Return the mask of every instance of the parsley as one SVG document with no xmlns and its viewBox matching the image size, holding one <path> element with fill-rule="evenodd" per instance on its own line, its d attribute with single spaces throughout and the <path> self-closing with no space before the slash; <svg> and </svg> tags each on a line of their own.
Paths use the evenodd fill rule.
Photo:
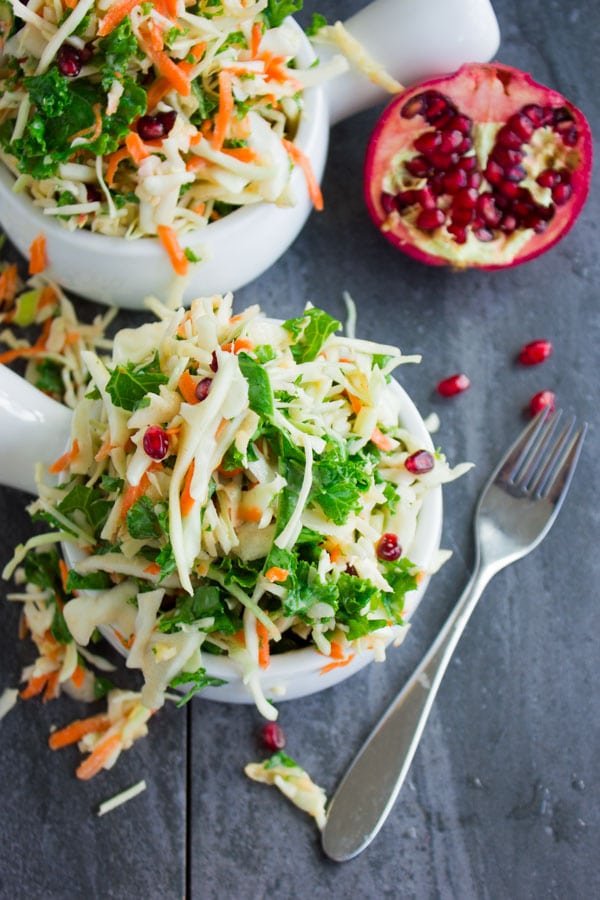
<svg viewBox="0 0 600 900">
<path fill-rule="evenodd" d="M 298 764 L 282 750 L 278 750 L 264 763 L 264 768 L 268 770 L 279 766 L 283 766 L 287 768 L 299 768 Z"/>
<path fill-rule="evenodd" d="M 28 554 L 24 561 L 25 576 L 27 583 L 35 584 L 45 590 L 49 590 L 51 594 L 47 602 L 53 604 L 54 608 L 50 631 L 55 639 L 62 644 L 67 644 L 73 640 L 65 620 L 61 608 L 66 599 L 62 586 L 62 580 L 59 567 L 59 559 L 58 552 L 53 549 L 45 552 Z"/>
<path fill-rule="evenodd" d="M 269 27 L 276 27 L 280 25 L 285 18 L 301 10 L 303 6 L 303 0 L 268 0 L 267 6 L 263 13 L 263 15 Z"/>
<path fill-rule="evenodd" d="M 205 668 L 202 667 L 194 672 L 182 672 L 178 675 L 170 682 L 170 686 L 174 688 L 191 685 L 191 687 L 187 694 L 175 704 L 179 708 L 186 704 L 194 695 L 208 686 L 220 686 L 227 683 L 225 680 L 207 675 Z"/>
<path fill-rule="evenodd" d="M 48 359 L 44 359 L 37 364 L 35 386 L 39 389 L 49 394 L 62 397 L 64 389 L 61 366 L 52 360 Z"/>
<path fill-rule="evenodd" d="M 285 321 L 282 326 L 294 336 L 294 343 L 290 345 L 290 350 L 296 363 L 310 362 L 316 358 L 327 338 L 337 330 L 341 328 L 340 322 L 335 319 L 323 310 L 315 308 L 308 308 L 303 316 Z"/>
<path fill-rule="evenodd" d="M 313 13 L 311 22 L 305 30 L 306 35 L 310 37 L 315 36 L 320 30 L 328 25 L 326 17 L 319 13 Z"/>
<path fill-rule="evenodd" d="M 157 352 L 152 361 L 144 365 L 127 364 L 117 366 L 112 372 L 106 388 L 115 406 L 131 411 L 135 411 L 148 393 L 158 393 L 161 384 L 165 384 L 169 377 L 161 372 Z"/>
<path fill-rule="evenodd" d="M 112 508 L 112 503 L 105 499 L 104 493 L 99 489 L 80 484 L 76 484 L 57 505 L 57 510 L 76 524 L 78 518 L 82 516 L 96 534 L 100 532 Z"/>
<path fill-rule="evenodd" d="M 158 626 L 159 631 L 169 633 L 177 631 L 180 624 L 192 625 L 200 619 L 212 617 L 214 621 L 212 625 L 203 629 L 208 633 L 216 631 L 228 635 L 234 634 L 242 628 L 242 621 L 236 614 L 231 611 L 221 596 L 220 588 L 213 584 L 204 584 L 197 587 L 192 596 L 186 595 L 177 598 L 176 606 L 162 616 Z"/>
<path fill-rule="evenodd" d="M 359 510 L 361 494 L 367 491 L 373 480 L 368 471 L 371 465 L 359 456 L 346 458 L 340 446 L 330 444 L 322 455 L 314 459 L 313 472 L 313 482 L 308 501 L 318 504 L 326 516 L 337 525 L 343 525 L 351 513 Z"/>
<path fill-rule="evenodd" d="M 137 499 L 127 512 L 126 517 L 126 522 L 128 530 L 132 538 L 141 540 L 159 537 L 164 532 L 155 509 L 155 505 L 149 497 L 144 495 Z"/>
<path fill-rule="evenodd" d="M 238 357 L 240 369 L 249 386 L 249 405 L 251 410 L 262 416 L 267 418 L 273 415 L 274 409 L 273 393 L 268 375 L 264 368 L 246 352 L 239 352 Z"/>
<path fill-rule="evenodd" d="M 125 75 L 130 59 L 135 56 L 138 46 L 136 38 L 132 31 L 130 19 L 127 15 L 120 24 L 98 42 L 98 51 L 104 59 L 99 67 L 102 80 L 102 85 L 105 90 L 109 90 L 115 78 L 121 78 Z"/>
<path fill-rule="evenodd" d="M 94 699 L 98 700 L 104 698 L 115 686 L 110 680 L 102 676 L 96 675 L 94 679 L 93 691 L 94 695 Z"/>
<path fill-rule="evenodd" d="M 72 592 L 78 590 L 106 590 L 112 587 L 113 584 L 108 573 L 101 571 L 91 573 L 83 575 L 71 569 L 68 574 L 66 587 L 68 592 Z"/>
</svg>

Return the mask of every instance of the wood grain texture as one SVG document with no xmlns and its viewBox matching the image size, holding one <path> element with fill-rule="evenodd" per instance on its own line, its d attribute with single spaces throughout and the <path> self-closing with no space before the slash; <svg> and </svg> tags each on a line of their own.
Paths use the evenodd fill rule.
<svg viewBox="0 0 600 900">
<path fill-rule="evenodd" d="M 170 707 L 159 714 L 148 737 L 125 755 L 111 772 L 84 786 L 74 778 L 75 753 L 52 754 L 45 748 L 49 726 L 69 719 L 73 704 L 21 704 L 0 723 L 0 898 L 116 897 L 126 900 L 187 897 L 191 900 L 328 899 L 345 897 L 480 900 L 540 898 L 579 900 L 599 895 L 600 803 L 597 756 L 600 743 L 599 644 L 600 627 L 598 529 L 600 515 L 598 389 L 600 333 L 598 231 L 600 204 L 596 173 L 590 199 L 572 233 L 548 255 L 512 271 L 455 273 L 425 268 L 401 255 L 377 234 L 365 213 L 361 190 L 362 153 L 379 111 L 372 110 L 334 127 L 324 182 L 325 212 L 313 215 L 288 253 L 265 276 L 236 294 L 237 310 L 255 301 L 274 315 L 296 314 L 308 300 L 344 318 L 343 289 L 356 300 L 360 334 L 424 354 L 422 365 L 403 369 L 402 381 L 424 414 L 434 410 L 442 419 L 438 440 L 452 461 L 473 460 L 477 468 L 445 491 L 444 544 L 454 556 L 433 581 L 403 646 L 333 690 L 279 706 L 289 752 L 331 793 L 360 744 L 428 646 L 467 579 L 472 559 L 471 520 L 475 500 L 491 466 L 523 423 L 522 408 L 535 391 L 551 386 L 563 406 L 591 424 L 572 489 L 553 531 L 533 554 L 492 581 L 462 640 L 442 686 L 408 780 L 386 825 L 367 853 L 341 866 L 324 859 L 313 823 L 274 791 L 245 779 L 243 765 L 264 755 L 258 737 L 261 721 L 255 709 L 197 700 L 187 715 Z M 586 112 L 594 132 L 600 133 L 599 6 L 592 0 L 566 5 L 558 0 L 496 0 L 503 38 L 499 57 L 563 92 Z M 14 685 L 29 651 L 15 644 L 16 616 L 13 606 L 0 606 L 0 687 Z M 29 533 L 21 494 L 0 490 L 0 555 L 4 563 L 13 544 Z M 513 359 L 522 343 L 543 336 L 554 341 L 555 355 L 539 369 L 518 368 Z M 98 802 L 144 776 L 148 791 L 102 820 L 94 815 Z M 318 9 L 331 20 L 345 18 L 362 5 L 356 0 L 306 1 L 302 22 Z M 448 402 L 434 395 L 437 380 L 458 370 L 469 373 L 471 390 Z M 118 324 L 138 323 L 142 317 L 121 314 Z"/>
</svg>

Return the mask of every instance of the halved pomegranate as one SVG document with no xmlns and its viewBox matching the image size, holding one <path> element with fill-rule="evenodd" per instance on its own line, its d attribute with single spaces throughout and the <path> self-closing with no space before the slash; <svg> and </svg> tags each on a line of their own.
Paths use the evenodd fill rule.
<svg viewBox="0 0 600 900">
<path fill-rule="evenodd" d="M 369 141 L 365 165 L 365 196 L 371 217 L 389 241 L 409 255 L 429 264 L 494 269 L 520 264 L 547 250 L 568 232 L 579 214 L 589 192 L 592 158 L 591 130 L 583 114 L 560 94 L 533 81 L 529 75 L 510 67 L 494 64 L 467 64 L 454 74 L 417 85 L 397 96 L 383 113 Z"/>
</svg>

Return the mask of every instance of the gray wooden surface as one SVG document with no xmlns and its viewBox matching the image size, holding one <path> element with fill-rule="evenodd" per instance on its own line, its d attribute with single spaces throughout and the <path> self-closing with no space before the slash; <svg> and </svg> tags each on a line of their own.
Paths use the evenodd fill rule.
<svg viewBox="0 0 600 900">
<path fill-rule="evenodd" d="M 123 756 L 114 769 L 83 785 L 75 779 L 76 751 L 49 752 L 46 741 L 51 723 L 61 724 L 84 712 L 70 702 L 20 704 L 0 723 L 0 897 L 48 900 L 68 897 L 215 900 L 271 898 L 485 898 L 585 900 L 599 896 L 600 795 L 599 600 L 598 364 L 600 339 L 598 226 L 600 206 L 597 176 L 589 202 L 573 232 L 548 255 L 510 272 L 457 274 L 426 268 L 397 253 L 376 232 L 365 213 L 361 193 L 362 154 L 379 110 L 372 110 L 334 128 L 324 186 L 326 210 L 311 219 L 289 252 L 262 278 L 236 295 L 237 309 L 257 301 L 271 314 L 297 314 L 308 299 L 343 318 L 342 290 L 349 290 L 357 304 L 360 334 L 424 354 L 422 366 L 403 370 L 403 382 L 423 413 L 438 412 L 442 423 L 438 438 L 452 461 L 474 460 L 475 471 L 445 490 L 444 544 L 454 555 L 432 583 L 403 646 L 387 659 L 323 694 L 280 705 L 290 752 L 330 793 L 370 729 L 429 644 L 468 577 L 472 558 L 471 516 L 478 490 L 501 450 L 523 425 L 522 409 L 531 394 L 548 386 L 556 391 L 561 405 L 590 421 L 590 431 L 571 493 L 551 534 L 534 554 L 497 576 L 473 618 L 447 674 L 406 785 L 384 829 L 368 852 L 341 866 L 324 859 L 313 823 L 274 791 L 247 781 L 242 766 L 263 755 L 257 737 L 261 722 L 255 709 L 197 700 L 184 713 L 169 707 L 158 714 L 148 737 Z M 599 10 L 596 1 L 496 0 L 503 38 L 498 58 L 559 89 L 586 112 L 595 131 L 600 127 Z M 15 642 L 17 609 L 0 606 L 0 688 L 14 685 L 31 649 Z M 9 558 L 12 546 L 29 534 L 23 494 L 0 490 L 0 565 Z M 553 340 L 555 355 L 540 369 L 517 368 L 513 357 L 522 343 L 542 336 Z M 99 820 L 95 814 L 97 803 L 143 777 L 149 789 L 126 806 Z M 440 378 L 462 369 L 472 378 L 472 390 L 449 402 L 436 397 L 433 388 Z M 347 17 L 361 5 L 355 0 L 306 1 L 303 22 L 317 9 L 331 19 Z M 139 320 L 122 314 L 119 325 Z"/>
</svg>

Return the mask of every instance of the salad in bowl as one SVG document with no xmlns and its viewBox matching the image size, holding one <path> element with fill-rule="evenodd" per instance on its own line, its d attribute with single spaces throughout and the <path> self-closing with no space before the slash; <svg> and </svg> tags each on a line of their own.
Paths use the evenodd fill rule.
<svg viewBox="0 0 600 900">
<path fill-rule="evenodd" d="M 441 512 L 440 485 L 464 472 L 465 464 L 451 469 L 441 451 L 435 451 L 421 418 L 391 373 L 401 364 L 417 361 L 397 348 L 338 333 L 341 324 L 323 310 L 308 306 L 300 316 L 282 322 L 267 318 L 256 305 L 234 315 L 231 295 L 202 298 L 175 312 L 155 301 L 156 321 L 116 333 L 110 360 L 87 348 L 81 355 L 90 377 L 85 396 L 75 405 L 68 448 L 50 469 L 61 476 L 57 484 L 40 480 L 31 513 L 53 527 L 34 544 L 62 542 L 68 562 L 67 590 L 76 594 L 60 612 L 77 647 L 85 648 L 99 628 L 127 654 L 127 667 L 142 670 L 144 707 L 158 709 L 170 688 L 184 686 L 190 695 L 199 690 L 217 699 L 255 703 L 267 719 L 278 715 L 272 701 L 296 697 L 334 684 L 374 658 L 383 660 L 387 643 L 401 638 L 429 574 L 437 568 Z M 18 549 L 11 567 L 18 566 L 32 546 Z"/>
</svg>

